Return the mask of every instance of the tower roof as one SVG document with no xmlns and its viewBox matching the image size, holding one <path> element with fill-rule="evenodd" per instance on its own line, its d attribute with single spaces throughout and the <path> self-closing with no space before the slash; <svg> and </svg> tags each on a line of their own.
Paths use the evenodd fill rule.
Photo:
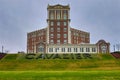
<svg viewBox="0 0 120 80">
<path fill-rule="evenodd" d="M 69 5 L 60 5 L 62 4 L 50 5 L 48 4 L 47 10 L 48 9 L 70 9 Z"/>
</svg>

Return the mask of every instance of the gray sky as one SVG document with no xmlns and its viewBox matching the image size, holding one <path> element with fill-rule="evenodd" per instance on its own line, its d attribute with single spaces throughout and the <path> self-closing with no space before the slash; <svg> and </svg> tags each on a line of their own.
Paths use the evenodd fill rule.
<svg viewBox="0 0 120 80">
<path fill-rule="evenodd" d="M 71 24 L 70 22 L 71 27 L 90 32 L 91 38 L 91 43 L 96 43 L 98 40 L 103 39 L 111 43 L 111 51 L 113 51 L 113 44 L 115 44 L 120 43 L 120 36 L 119 38 L 120 30 L 120 0 L 0 0 L 0 47 L 4 46 L 5 50 L 9 50 L 10 52 L 25 51 L 26 51 L 26 44 L 27 32 L 29 32 L 43 28 L 45 28 L 47 25 L 46 18 L 47 20 L 47 6 L 48 4 L 52 5 L 59 4 L 65 5 L 69 4 L 70 6 L 70 12 Z M 1 47 L 0 50 L 1 52 Z"/>
</svg>

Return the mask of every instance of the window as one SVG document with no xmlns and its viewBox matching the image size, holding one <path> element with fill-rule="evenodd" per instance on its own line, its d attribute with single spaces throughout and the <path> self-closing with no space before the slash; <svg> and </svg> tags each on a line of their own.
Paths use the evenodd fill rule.
<svg viewBox="0 0 120 80">
<path fill-rule="evenodd" d="M 64 26 L 67 26 L 67 24 L 68 23 L 64 22 Z"/>
<path fill-rule="evenodd" d="M 80 52 L 84 52 L 84 48 L 80 48 Z"/>
<path fill-rule="evenodd" d="M 34 46 L 32 46 L 32 49 L 34 49 Z"/>
<path fill-rule="evenodd" d="M 50 26 L 54 26 L 54 22 L 52 22 L 51 21 Z"/>
<path fill-rule="evenodd" d="M 57 34 L 57 38 L 60 38 L 60 34 Z"/>
<path fill-rule="evenodd" d="M 90 48 L 86 48 L 86 52 L 90 52 Z"/>
<path fill-rule="evenodd" d="M 76 35 L 75 31 L 74 34 L 75 35 Z"/>
<path fill-rule="evenodd" d="M 50 38 L 53 38 L 54 36 L 54 34 L 50 34 Z"/>
<path fill-rule="evenodd" d="M 76 52 L 78 52 L 78 49 L 76 47 Z"/>
<path fill-rule="evenodd" d="M 59 49 L 60 48 L 55 48 L 55 52 L 57 52 Z"/>
<path fill-rule="evenodd" d="M 62 48 L 62 52 L 65 52 L 65 48 Z"/>
<path fill-rule="evenodd" d="M 50 34 L 50 36 L 54 36 L 54 34 Z"/>
<path fill-rule="evenodd" d="M 55 42 L 52 40 L 50 40 L 50 43 L 53 44 Z"/>
<path fill-rule="evenodd" d="M 81 37 L 85 38 L 85 34 L 81 34 Z"/>
<path fill-rule="evenodd" d="M 64 34 L 64 38 L 67 38 L 67 34 Z"/>
<path fill-rule="evenodd" d="M 96 52 L 96 48 L 92 48 L 92 52 Z"/>
<path fill-rule="evenodd" d="M 68 48 L 68 52 L 71 52 L 71 48 Z"/>
<path fill-rule="evenodd" d="M 66 14 L 67 14 L 67 10 L 64 10 L 63 13 Z"/>
<path fill-rule="evenodd" d="M 53 48 L 49 48 L 49 52 L 53 52 Z"/>
<path fill-rule="evenodd" d="M 34 33 L 33 32 L 32 37 L 36 37 L 36 34 Z"/>
<path fill-rule="evenodd" d="M 67 42 L 67 40 L 64 40 L 64 44 L 68 43 Z"/>
<path fill-rule="evenodd" d="M 44 48 L 40 48 L 39 51 L 40 52 L 44 52 Z"/>
<path fill-rule="evenodd" d="M 63 18 L 65 21 L 67 18 L 67 10 L 64 10 L 63 13 L 64 13 Z"/>
<path fill-rule="evenodd" d="M 57 44 L 60 44 L 60 40 L 57 40 Z"/>
<path fill-rule="evenodd" d="M 50 40 L 50 42 L 53 42 L 53 40 Z"/>
<path fill-rule="evenodd" d="M 38 52 L 44 52 L 44 47 L 43 46 L 39 46 L 38 48 Z"/>
<path fill-rule="evenodd" d="M 67 15 L 64 14 L 63 19 L 66 20 L 67 19 Z"/>
<path fill-rule="evenodd" d="M 54 32 L 54 28 L 50 28 L 50 31 L 53 32 Z"/>
<path fill-rule="evenodd" d="M 57 18 L 58 19 L 60 19 L 60 15 L 58 13 Z"/>
<path fill-rule="evenodd" d="M 64 28 L 64 32 L 67 32 L 67 28 Z"/>
<path fill-rule="evenodd" d="M 85 38 L 82 37 L 81 40 L 83 43 L 85 40 Z"/>
<path fill-rule="evenodd" d="M 76 37 L 77 36 L 80 34 L 76 33 Z"/>
<path fill-rule="evenodd" d="M 57 32 L 60 32 L 60 28 L 57 28 Z"/>
<path fill-rule="evenodd" d="M 57 10 L 57 19 L 60 19 L 60 10 Z"/>
<path fill-rule="evenodd" d="M 54 11 L 52 9 L 50 12 L 50 19 L 54 19 Z"/>
<path fill-rule="evenodd" d="M 74 48 L 74 52 L 77 52 L 77 48 Z"/>
<path fill-rule="evenodd" d="M 60 26 L 60 22 L 57 22 L 57 26 Z"/>
<path fill-rule="evenodd" d="M 50 19 L 54 19 L 54 15 L 52 13 L 50 16 Z"/>
</svg>

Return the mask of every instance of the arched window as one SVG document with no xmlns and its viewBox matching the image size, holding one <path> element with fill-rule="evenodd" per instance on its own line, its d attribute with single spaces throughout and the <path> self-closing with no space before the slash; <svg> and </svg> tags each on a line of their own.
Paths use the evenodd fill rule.
<svg viewBox="0 0 120 80">
<path fill-rule="evenodd" d="M 43 45 L 39 45 L 38 48 L 38 52 L 44 52 L 44 46 Z"/>
</svg>

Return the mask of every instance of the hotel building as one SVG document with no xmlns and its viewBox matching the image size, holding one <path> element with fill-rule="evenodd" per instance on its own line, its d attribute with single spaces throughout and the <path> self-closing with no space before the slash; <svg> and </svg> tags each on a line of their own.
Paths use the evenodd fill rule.
<svg viewBox="0 0 120 80">
<path fill-rule="evenodd" d="M 85 31 L 80 30 L 72 28 L 70 25 L 70 9 L 69 5 L 62 5 L 56 4 L 58 5 L 48 5 L 47 10 L 47 24 L 48 24 L 46 28 L 42 29 L 27 33 L 27 53 L 48 53 L 48 54 L 52 53 L 56 54 L 54 53 L 109 53 L 109 46 L 110 44 L 103 40 L 98 41 L 96 44 L 90 44 L 90 33 Z"/>
</svg>

